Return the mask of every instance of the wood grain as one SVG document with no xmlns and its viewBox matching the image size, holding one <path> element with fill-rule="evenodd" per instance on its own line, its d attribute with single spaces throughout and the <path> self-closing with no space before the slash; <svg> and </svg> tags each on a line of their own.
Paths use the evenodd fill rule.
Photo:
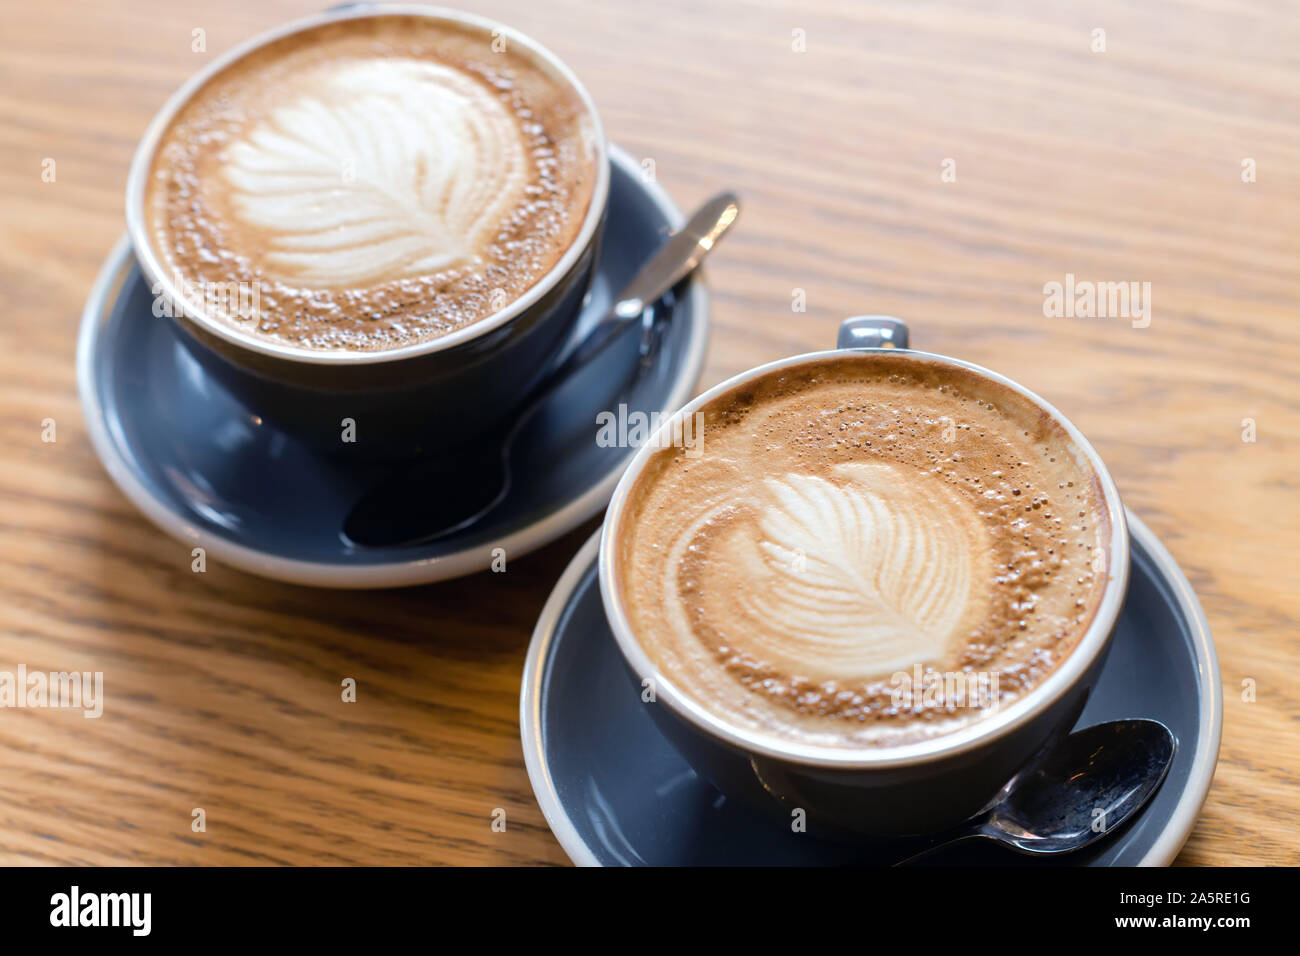
<svg viewBox="0 0 1300 956">
<path fill-rule="evenodd" d="M 1296 863 L 1300 801 L 1300 580 L 1298 576 L 1300 232 L 1300 26 L 1292 4 L 1237 1 L 1007 4 L 779 2 L 611 4 L 493 0 L 475 8 L 534 35 L 566 59 L 591 87 L 614 141 L 654 163 L 658 178 L 685 207 L 728 185 L 746 198 L 741 224 L 710 265 L 715 328 L 703 387 L 762 361 L 829 345 L 842 316 L 878 311 L 908 318 L 918 346 L 990 365 L 1049 397 L 1094 440 L 1129 503 L 1167 544 L 1199 592 L 1219 647 L 1226 703 L 1221 763 L 1206 808 L 1179 860 L 1193 864 Z M 135 141 L 166 96 L 199 65 L 253 33 L 314 9 L 313 3 L 265 0 L 208 7 L 190 2 L 3 3 L 0 7 L 0 189 L 4 209 L 0 261 L 0 667 L 103 670 L 109 704 L 100 721 L 63 711 L 0 710 L 0 863 L 565 863 L 530 793 L 517 733 L 517 692 L 528 636 L 549 589 L 587 532 L 578 532 L 499 574 L 395 593 L 330 593 L 270 583 L 218 566 L 193 575 L 188 552 L 141 518 L 110 482 L 90 449 L 76 400 L 73 355 L 80 308 L 98 266 L 123 228 L 122 189 Z M 1045 318 L 1043 285 L 1069 273 L 1088 280 L 1151 282 L 1151 324 L 1140 330 L 1124 319 Z M 340 703 L 339 681 L 357 679 L 358 703 Z M 190 831 L 194 807 L 207 810 L 207 833 Z M 205 29 L 208 53 L 191 52 L 193 29 Z M 44 418 L 57 420 L 57 442 L 41 442 Z M 507 811 L 506 833 L 491 830 L 494 808 Z M 1106 52 L 1089 50 L 1096 27 L 1106 30 Z M 1242 182 L 1243 159 L 1254 159 L 1258 181 Z M 56 182 L 42 182 L 43 159 L 56 160 Z M 955 160 L 956 182 L 941 181 L 943 160 Z M 1243 419 L 1255 421 L 1257 441 L 1243 442 Z M 1244 680 L 1256 682 L 1255 702 L 1242 701 Z"/>
</svg>

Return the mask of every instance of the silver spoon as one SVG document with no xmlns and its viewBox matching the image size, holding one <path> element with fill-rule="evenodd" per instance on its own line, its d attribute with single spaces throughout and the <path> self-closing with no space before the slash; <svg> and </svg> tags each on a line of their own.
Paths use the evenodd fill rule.
<svg viewBox="0 0 1300 956">
<path fill-rule="evenodd" d="M 975 839 L 992 840 L 1022 854 L 1052 856 L 1075 852 L 1111 835 L 1145 805 L 1163 781 L 1176 751 L 1176 739 L 1164 724 L 1150 719 L 1129 719 L 1103 723 L 1072 733 L 1015 775 L 985 811 L 948 832 L 932 837 L 928 847 L 894 865 L 910 864 L 957 843 Z"/>
<path fill-rule="evenodd" d="M 536 391 L 529 394 L 505 420 L 501 430 L 481 437 L 470 445 L 449 448 L 404 465 L 366 492 L 355 504 L 343 522 L 342 535 L 349 543 L 366 548 L 404 547 L 439 539 L 477 522 L 506 498 L 511 479 L 510 459 L 515 441 L 535 412 L 573 376 L 632 329 L 643 329 L 642 351 L 649 349 L 651 329 L 642 322 L 648 308 L 699 265 L 733 224 L 739 213 L 739 199 L 726 191 L 709 200 L 655 252 L 617 298 L 613 307 Z"/>
</svg>

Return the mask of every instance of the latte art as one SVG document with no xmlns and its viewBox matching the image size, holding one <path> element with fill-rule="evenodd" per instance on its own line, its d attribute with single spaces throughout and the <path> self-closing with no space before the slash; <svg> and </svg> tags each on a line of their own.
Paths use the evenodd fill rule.
<svg viewBox="0 0 1300 956">
<path fill-rule="evenodd" d="M 172 117 L 152 155 L 144 199 L 145 226 L 162 271 L 184 288 L 256 288 L 261 306 L 255 319 L 207 308 L 205 314 L 255 337 L 308 350 L 375 351 L 427 342 L 501 312 L 549 277 L 584 231 L 600 177 L 600 130 L 583 92 L 520 41 L 498 52 L 487 28 L 429 16 L 375 13 L 302 29 L 255 48 L 209 78 Z"/>
<path fill-rule="evenodd" d="M 630 629 L 662 677 L 703 706 L 738 726 L 803 743 L 831 747 L 886 746 L 948 733 L 1016 700 L 1053 672 L 1077 645 L 1096 612 L 1107 581 L 1094 560 L 1110 533 L 1099 485 L 1056 422 L 1025 398 L 970 371 L 902 356 L 866 352 L 770 373 L 704 405 L 704 455 L 690 459 L 673 447 L 655 452 L 638 475 L 612 531 L 617 542 L 613 573 Z M 911 683 L 944 674 L 993 692 L 954 699 L 899 695 L 898 674 Z"/>
<path fill-rule="evenodd" d="M 863 679 L 941 657 L 968 616 L 982 614 L 989 577 L 989 549 L 975 511 L 938 481 L 904 472 L 885 463 L 848 463 L 833 467 L 825 476 L 794 474 L 765 480 L 760 491 L 742 506 L 723 505 L 706 513 L 680 536 L 664 571 L 700 575 L 700 603 L 710 617 L 734 622 L 733 651 L 751 655 L 786 673 L 802 673 L 813 679 Z M 742 576 L 752 585 L 737 592 L 710 578 L 713 565 Z"/>
<path fill-rule="evenodd" d="M 233 208 L 244 223 L 265 231 L 269 242 L 265 273 L 287 281 L 321 287 L 347 286 L 432 273 L 481 258 L 504 213 L 521 200 L 527 182 L 526 156 L 514 118 L 486 86 L 442 64 L 373 58 L 305 78 L 302 98 L 277 108 L 226 150 L 224 174 L 232 185 Z"/>
</svg>

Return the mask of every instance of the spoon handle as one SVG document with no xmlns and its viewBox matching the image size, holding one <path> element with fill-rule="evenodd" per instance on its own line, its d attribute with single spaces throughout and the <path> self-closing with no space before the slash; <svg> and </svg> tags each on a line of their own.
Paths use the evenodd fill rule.
<svg viewBox="0 0 1300 956">
<path fill-rule="evenodd" d="M 918 851 L 890 865 L 896 867 L 908 866 L 921 861 L 929 856 L 942 850 L 946 850 L 955 845 L 974 839 L 986 838 L 987 835 L 980 826 L 967 823 L 960 825 L 955 829 L 939 836 L 931 838 L 929 844 Z"/>
<path fill-rule="evenodd" d="M 561 380 L 602 352 L 641 316 L 645 310 L 694 269 L 735 221 L 739 212 L 739 200 L 733 192 L 723 192 L 709 200 L 696 211 L 682 228 L 674 233 L 655 252 L 623 290 L 612 308 L 582 342 L 550 376 L 553 381 Z"/>
<path fill-rule="evenodd" d="M 627 320 L 639 317 L 645 308 L 697 267 L 739 215 L 739 199 L 733 192 L 723 192 L 704 203 L 681 229 L 675 232 L 647 261 L 623 290 L 620 299 L 611 310 L 612 315 Z"/>
</svg>

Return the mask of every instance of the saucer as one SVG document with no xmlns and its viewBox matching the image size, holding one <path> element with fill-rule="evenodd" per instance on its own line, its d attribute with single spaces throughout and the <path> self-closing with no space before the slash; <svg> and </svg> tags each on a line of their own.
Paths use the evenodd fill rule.
<svg viewBox="0 0 1300 956">
<path fill-rule="evenodd" d="M 579 865 L 873 865 L 894 863 L 901 854 L 880 847 L 835 844 L 790 829 L 722 795 L 698 776 L 661 735 L 625 676 L 625 665 L 604 617 L 598 582 L 598 531 L 573 559 L 545 605 L 533 635 L 522 681 L 520 719 L 525 761 L 533 789 L 549 825 L 569 858 Z M 1134 820 L 1101 844 L 1058 861 L 1091 866 L 1169 865 L 1185 843 L 1207 794 L 1218 757 L 1222 719 L 1222 699 L 1217 656 L 1202 609 L 1183 572 L 1152 532 L 1129 512 L 1132 564 L 1128 593 L 1107 662 L 1076 727 L 1129 717 L 1149 717 L 1163 722 L 1177 736 L 1178 749 L 1162 787 Z M 993 845 L 971 842 L 932 857 L 934 863 L 1053 865 Z"/>
<path fill-rule="evenodd" d="M 515 478 L 507 498 L 479 522 L 459 533 L 424 545 L 382 550 L 359 549 L 340 537 L 341 524 L 357 498 L 387 471 L 382 465 L 326 457 L 260 421 L 204 372 L 180 342 L 173 321 L 153 316 L 153 296 L 124 236 L 102 268 L 85 307 L 77 349 L 78 388 L 90 438 L 107 471 L 130 500 L 160 528 L 189 545 L 204 547 L 210 559 L 259 575 L 300 584 L 344 588 L 405 586 L 447 579 L 489 568 L 498 547 L 510 560 L 545 545 L 597 514 L 606 504 L 634 448 L 597 445 L 597 414 L 626 407 L 626 414 L 670 412 L 688 401 L 703 368 L 708 336 L 708 296 L 699 274 L 655 306 L 659 344 L 646 363 L 638 363 L 639 336 L 631 333 L 547 399 L 516 440 L 512 457 Z M 610 207 L 592 288 L 578 324 L 578 334 L 602 318 L 616 295 L 669 232 L 680 227 L 685 218 L 660 186 L 644 181 L 637 161 L 611 146 Z"/>
</svg>

